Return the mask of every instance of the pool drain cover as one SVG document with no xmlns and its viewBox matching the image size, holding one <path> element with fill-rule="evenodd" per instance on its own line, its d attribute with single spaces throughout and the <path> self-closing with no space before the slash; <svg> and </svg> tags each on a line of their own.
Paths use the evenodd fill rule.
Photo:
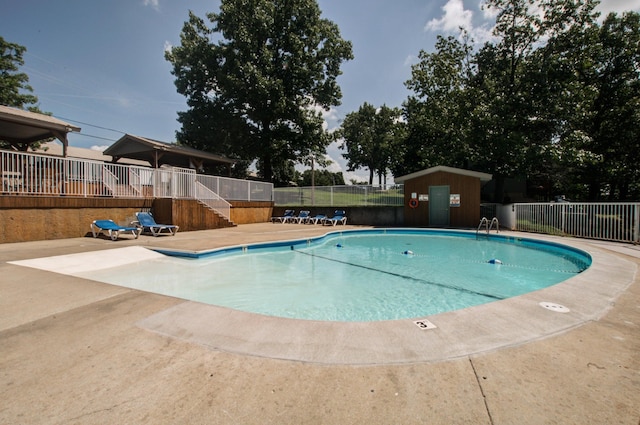
<svg viewBox="0 0 640 425">
<path fill-rule="evenodd" d="M 562 313 L 566 313 L 570 312 L 570 309 L 562 305 L 550 302 L 540 302 L 539 305 L 546 309 L 557 312 Z"/>
<path fill-rule="evenodd" d="M 438 327 L 426 319 L 424 319 L 422 320 L 414 321 L 414 322 L 418 328 L 425 330 L 430 329 L 434 329 Z"/>
</svg>

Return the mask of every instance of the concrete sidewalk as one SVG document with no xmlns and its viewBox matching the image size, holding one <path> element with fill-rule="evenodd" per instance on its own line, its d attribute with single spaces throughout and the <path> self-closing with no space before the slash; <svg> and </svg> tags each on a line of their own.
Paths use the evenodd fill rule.
<svg viewBox="0 0 640 425">
<path fill-rule="evenodd" d="M 640 420 L 640 282 L 636 271 L 640 256 L 638 247 L 594 241 L 559 239 L 587 250 L 600 262 L 590 276 L 597 276 L 593 292 L 580 284 L 560 284 L 551 294 L 567 304 L 578 299 L 568 316 L 532 308 L 526 299 L 512 301 L 510 306 L 433 317 L 439 326 L 441 347 L 426 338 L 387 323 L 382 337 L 379 323 L 312 328 L 301 326 L 297 334 L 271 318 L 244 316 L 253 319 L 251 338 L 245 337 L 247 320 L 232 322 L 236 312 L 219 308 L 213 317 L 198 304 L 7 263 L 13 261 L 139 245 L 198 251 L 222 246 L 307 237 L 343 228 L 268 223 L 208 231 L 179 233 L 174 237 L 109 240 L 85 238 L 0 245 L 0 423 L 23 424 L 187 423 L 192 424 L 591 424 L 638 424 Z M 607 272 L 612 282 L 622 276 L 632 276 L 622 290 L 607 292 Z M 474 341 L 501 340 L 499 345 L 468 350 Z M 412 350 L 404 338 L 423 339 L 421 350 Z M 515 329 L 532 336 L 526 342 L 512 338 Z M 297 352 L 293 361 L 281 353 L 287 350 Z M 404 361 L 388 361 L 400 352 Z M 596 304 L 608 299 L 605 310 Z M 198 324 L 190 328 L 179 321 Z"/>
</svg>

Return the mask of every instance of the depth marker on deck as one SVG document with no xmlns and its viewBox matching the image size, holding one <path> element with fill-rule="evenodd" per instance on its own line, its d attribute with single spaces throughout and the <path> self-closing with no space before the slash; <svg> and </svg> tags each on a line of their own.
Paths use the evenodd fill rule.
<svg viewBox="0 0 640 425">
<path fill-rule="evenodd" d="M 414 320 L 414 324 L 419 328 L 423 330 L 434 329 L 438 327 L 428 320 L 424 319 L 421 320 L 415 321 Z"/>
</svg>

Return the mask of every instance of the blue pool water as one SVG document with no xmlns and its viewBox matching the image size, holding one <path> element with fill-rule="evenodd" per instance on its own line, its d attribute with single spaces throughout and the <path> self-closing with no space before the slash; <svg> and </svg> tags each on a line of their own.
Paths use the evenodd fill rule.
<svg viewBox="0 0 640 425">
<path fill-rule="evenodd" d="M 420 317 L 500 300 L 544 288 L 574 276 L 589 267 L 591 260 L 588 254 L 569 247 L 526 239 L 495 236 L 476 238 L 475 233 L 425 230 L 372 230 L 340 232 L 314 239 L 263 244 L 217 250 L 191 258 L 182 257 L 175 253 L 161 259 L 87 273 L 83 277 L 128 287 L 251 312 L 290 318 L 337 321 L 373 321 Z"/>
</svg>

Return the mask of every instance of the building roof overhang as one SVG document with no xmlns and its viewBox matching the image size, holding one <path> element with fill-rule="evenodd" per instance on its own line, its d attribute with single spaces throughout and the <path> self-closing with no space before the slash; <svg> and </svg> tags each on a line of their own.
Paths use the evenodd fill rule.
<svg viewBox="0 0 640 425">
<path fill-rule="evenodd" d="M 65 155 L 68 144 L 67 135 L 70 132 L 79 132 L 80 128 L 61 120 L 48 115 L 23 110 L 6 106 L 0 105 L 0 139 L 15 144 L 28 145 L 32 143 L 52 138 L 57 138 L 63 143 Z"/>
<path fill-rule="evenodd" d="M 402 176 L 393 178 L 395 182 L 400 183 L 419 177 L 437 172 L 445 172 L 462 175 L 479 178 L 483 183 L 489 182 L 492 178 L 492 174 L 485 173 L 469 170 L 445 166 L 436 166 L 426 169 Z"/>
<path fill-rule="evenodd" d="M 109 155 L 113 157 L 115 162 L 122 158 L 126 158 L 146 161 L 154 167 L 157 168 L 165 164 L 188 168 L 193 165 L 200 164 L 225 164 L 230 166 L 237 161 L 218 155 L 188 147 L 170 144 L 139 136 L 126 134 L 104 151 L 104 155 Z"/>
</svg>

